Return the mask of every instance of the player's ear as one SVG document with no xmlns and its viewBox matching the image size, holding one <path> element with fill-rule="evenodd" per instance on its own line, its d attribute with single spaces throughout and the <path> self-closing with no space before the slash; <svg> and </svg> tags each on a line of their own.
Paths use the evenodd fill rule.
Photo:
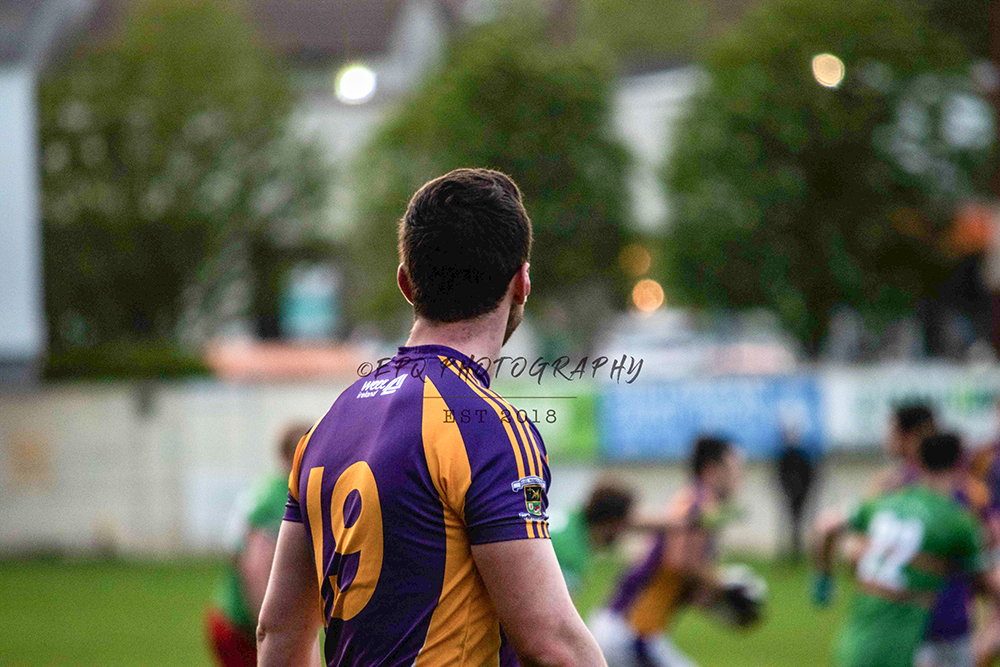
<svg viewBox="0 0 1000 667">
<path fill-rule="evenodd" d="M 399 288 L 407 302 L 413 305 L 412 290 L 412 284 L 406 271 L 402 263 L 398 266 L 397 275 L 397 283 Z"/>
<path fill-rule="evenodd" d="M 518 305 L 524 305 L 531 291 L 531 285 L 529 273 L 530 263 L 524 262 L 518 271 L 512 279 L 513 297 L 513 302 Z"/>
</svg>

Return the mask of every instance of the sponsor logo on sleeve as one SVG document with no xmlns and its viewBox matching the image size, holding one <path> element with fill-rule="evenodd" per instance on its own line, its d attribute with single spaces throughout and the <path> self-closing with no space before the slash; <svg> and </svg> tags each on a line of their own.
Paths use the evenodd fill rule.
<svg viewBox="0 0 1000 667">
<path fill-rule="evenodd" d="M 396 392 L 401 386 L 409 375 L 401 375 L 391 379 L 387 378 L 378 380 L 371 380 L 363 383 L 361 389 L 356 398 L 366 398 L 377 395 L 388 395 Z"/>
</svg>

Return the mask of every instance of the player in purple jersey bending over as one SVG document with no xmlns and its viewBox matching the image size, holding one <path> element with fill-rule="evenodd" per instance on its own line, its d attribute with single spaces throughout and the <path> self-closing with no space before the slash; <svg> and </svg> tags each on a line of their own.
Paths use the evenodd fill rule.
<svg viewBox="0 0 1000 667">
<path fill-rule="evenodd" d="M 398 284 L 416 314 L 408 341 L 391 362 L 348 388 L 299 444 L 289 482 L 289 500 L 257 632 L 261 667 L 306 664 L 320 624 L 326 625 L 325 658 L 327 666 L 409 666 L 558 665 L 585 667 L 605 665 L 601 652 L 573 606 L 548 536 L 547 500 L 550 478 L 545 446 L 536 427 L 490 388 L 490 374 L 474 359 L 493 359 L 519 324 L 530 289 L 528 267 L 532 229 L 516 185 L 501 173 L 480 169 L 459 169 L 426 184 L 414 195 L 400 224 Z"/>
</svg>

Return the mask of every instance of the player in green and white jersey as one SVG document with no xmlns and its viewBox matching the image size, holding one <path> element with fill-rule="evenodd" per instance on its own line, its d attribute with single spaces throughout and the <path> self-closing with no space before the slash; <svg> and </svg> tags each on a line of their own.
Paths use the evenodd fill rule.
<svg viewBox="0 0 1000 667">
<path fill-rule="evenodd" d="M 592 490 L 584 506 L 570 513 L 566 520 L 557 524 L 554 516 L 550 526 L 551 542 L 571 595 L 576 598 L 589 578 L 595 551 L 609 549 L 615 544 L 622 532 L 628 528 L 629 515 L 633 500 L 631 492 L 614 484 L 600 483 Z"/>
<path fill-rule="evenodd" d="M 824 604 L 831 598 L 831 572 L 834 548 L 840 536 L 850 535 L 854 541 L 848 553 L 856 558 L 857 590 L 836 650 L 837 667 L 912 667 L 916 650 L 922 641 L 932 605 L 950 575 L 960 572 L 983 574 L 984 555 L 976 520 L 969 511 L 952 498 L 956 476 L 960 473 L 961 445 L 957 436 L 941 434 L 925 438 L 919 446 L 920 468 L 918 481 L 864 503 L 847 518 L 829 517 L 821 520 L 816 597 L 817 603 Z M 978 577 L 979 584 L 993 597 L 1000 599 L 996 585 L 985 577 Z"/>
</svg>

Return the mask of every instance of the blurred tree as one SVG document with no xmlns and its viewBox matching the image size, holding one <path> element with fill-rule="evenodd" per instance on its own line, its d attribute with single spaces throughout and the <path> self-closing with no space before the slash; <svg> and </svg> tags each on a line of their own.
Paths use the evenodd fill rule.
<svg viewBox="0 0 1000 667">
<path fill-rule="evenodd" d="M 993 0 L 923 0 L 927 8 L 927 18 L 930 26 L 955 36 L 960 40 L 971 56 L 982 58 L 989 58 L 990 22 L 990 10 Z"/>
<path fill-rule="evenodd" d="M 642 67 L 647 64 L 657 64 L 669 61 L 689 61 L 698 50 L 708 32 L 710 7 L 712 3 L 677 0 L 633 0 L 627 3 L 616 0 L 581 0 L 578 8 L 579 30 L 582 35 L 600 41 L 628 67 Z"/>
<path fill-rule="evenodd" d="M 810 355 L 817 354 L 833 309 L 842 303 L 871 319 L 895 317 L 935 294 L 953 263 L 944 240 L 956 201 L 984 190 L 988 181 L 993 134 L 991 113 L 968 76 L 968 57 L 960 40 L 928 25 L 925 6 L 915 2 L 778 0 L 757 9 L 710 49 L 706 85 L 692 101 L 675 136 L 675 149 L 663 174 L 674 212 L 667 245 L 670 300 L 716 308 L 768 307 L 803 342 Z M 811 67 L 814 55 L 832 52 L 847 66 L 843 82 L 829 88 L 819 84 Z M 833 71 L 819 74 L 836 78 L 835 61 L 826 61 Z"/>
<path fill-rule="evenodd" d="M 309 235 L 311 222 L 324 203 L 328 172 L 316 147 L 293 138 L 285 124 L 293 102 L 283 74 L 269 54 L 258 45 L 237 4 L 198 0 L 146 0 L 132 4 L 113 39 L 89 44 L 44 76 L 40 87 L 46 307 L 54 352 L 78 344 L 94 345 L 109 341 L 176 341 L 195 330 L 206 336 L 232 316 L 266 316 L 275 305 L 261 287 L 272 283 L 276 262 L 256 262 Z"/>
<path fill-rule="evenodd" d="M 557 48 L 545 42 L 543 24 L 527 18 L 514 25 L 505 21 L 466 36 L 451 51 L 442 69 L 427 79 L 415 95 L 377 133 L 358 165 L 359 217 L 363 225 L 356 235 L 355 309 L 363 318 L 379 321 L 395 335 L 411 311 L 395 286 L 397 224 L 413 192 L 428 179 L 462 166 L 493 167 L 511 175 L 521 188 L 534 229 L 533 293 L 528 305 L 538 318 L 555 312 L 575 345 L 586 345 L 603 319 L 623 300 L 624 279 L 616 263 L 629 213 L 629 195 L 625 181 L 628 160 L 625 149 L 612 137 L 609 76 L 600 51 L 577 43 Z"/>
</svg>

